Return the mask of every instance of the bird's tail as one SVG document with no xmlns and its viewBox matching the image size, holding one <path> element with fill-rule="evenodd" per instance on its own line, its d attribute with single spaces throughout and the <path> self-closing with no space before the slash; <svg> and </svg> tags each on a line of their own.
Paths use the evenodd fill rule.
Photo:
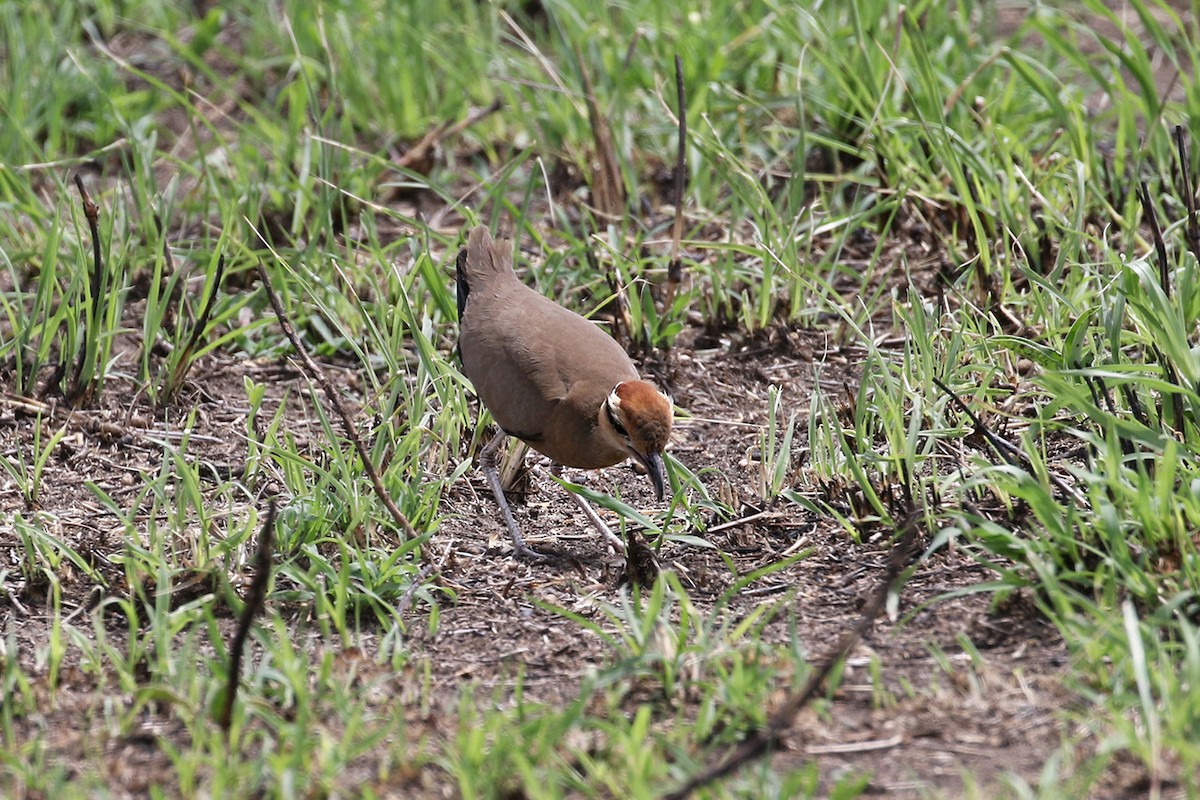
<svg viewBox="0 0 1200 800">
<path fill-rule="evenodd" d="M 460 319 L 466 307 L 472 284 L 486 283 L 491 278 L 507 272 L 512 272 L 511 255 L 506 248 L 497 248 L 487 227 L 480 224 L 470 232 L 467 244 L 458 254 L 456 264 L 456 283 L 458 312 Z"/>
</svg>

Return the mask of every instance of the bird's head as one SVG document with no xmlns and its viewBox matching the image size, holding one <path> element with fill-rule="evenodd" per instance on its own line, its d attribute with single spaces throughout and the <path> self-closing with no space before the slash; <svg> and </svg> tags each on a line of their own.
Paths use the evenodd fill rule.
<svg viewBox="0 0 1200 800">
<path fill-rule="evenodd" d="M 663 465 L 662 454 L 669 441 L 673 415 L 671 401 L 651 383 L 640 380 L 628 380 L 617 384 L 606 400 L 601 414 L 624 449 L 645 466 L 655 489 L 658 499 L 662 499 L 664 491 Z"/>
</svg>

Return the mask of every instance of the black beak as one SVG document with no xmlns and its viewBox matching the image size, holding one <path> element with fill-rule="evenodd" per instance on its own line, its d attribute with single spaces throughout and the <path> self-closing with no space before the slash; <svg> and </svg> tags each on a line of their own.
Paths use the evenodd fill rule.
<svg viewBox="0 0 1200 800">
<path fill-rule="evenodd" d="M 646 469 L 654 487 L 657 499 L 661 501 L 664 495 L 664 463 L 660 454 L 656 452 L 645 455 L 638 453 L 636 455 L 638 459 Z"/>
</svg>

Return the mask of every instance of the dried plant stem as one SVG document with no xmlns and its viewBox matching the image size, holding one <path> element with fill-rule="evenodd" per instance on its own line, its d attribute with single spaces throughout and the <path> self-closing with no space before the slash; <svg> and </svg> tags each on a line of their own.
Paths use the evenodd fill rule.
<svg viewBox="0 0 1200 800">
<path fill-rule="evenodd" d="M 686 148 L 687 136 L 686 113 L 686 94 L 683 79 L 681 58 L 675 55 L 675 71 L 678 111 L 678 139 L 677 160 L 674 178 L 674 196 L 673 201 L 675 206 L 671 254 L 668 271 L 668 279 L 672 293 L 675 285 L 682 281 L 682 264 L 680 256 L 683 221 L 684 194 L 686 185 Z"/>
<path fill-rule="evenodd" d="M 409 168 L 423 160 L 440 141 L 455 135 L 498 111 L 502 108 L 502 101 L 497 99 L 486 107 L 472 110 L 467 116 L 453 123 L 445 122 L 430 129 L 423 137 L 396 160 L 395 165 L 400 168 Z"/>
<path fill-rule="evenodd" d="M 257 268 L 260 279 L 283 332 L 292 344 L 311 378 L 319 384 L 343 424 L 344 431 L 354 446 L 377 496 L 387 509 L 398 526 L 403 529 L 409 539 L 417 534 L 410 521 L 399 509 L 384 487 L 382 480 L 370 457 L 369 452 L 357 431 L 351 416 L 343 404 L 333 384 L 325 373 L 306 351 L 289 320 L 271 284 L 269 276 L 264 266 L 260 263 Z"/>
<path fill-rule="evenodd" d="M 1180 168 L 1183 200 L 1187 211 L 1187 220 L 1184 230 L 1185 236 L 1189 249 L 1195 258 L 1200 262 L 1200 223 L 1198 219 L 1194 186 L 1192 178 L 1190 158 L 1188 152 L 1186 132 L 1182 125 L 1175 128 L 1175 137 Z"/>
<path fill-rule="evenodd" d="M 94 389 L 94 382 L 90 377 L 85 387 L 80 385 L 86 362 L 95 355 L 87 345 L 90 336 L 94 340 L 98 338 L 98 331 L 103 312 L 102 293 L 105 285 L 101 243 L 99 231 L 99 207 L 90 196 L 80 174 L 76 173 L 73 178 L 81 197 L 82 203 L 93 245 L 93 267 L 90 285 L 91 292 L 88 317 L 85 323 L 87 327 L 83 340 L 85 344 L 78 350 L 69 388 L 65 393 L 68 401 L 71 405 L 86 403 Z"/>
<path fill-rule="evenodd" d="M 891 549 L 887 570 L 871 600 L 863 610 L 855 626 L 844 634 L 838 643 L 804 684 L 790 696 L 770 717 L 765 727 L 755 732 L 731 753 L 664 797 L 668 800 L 683 800 L 697 790 L 726 776 L 753 760 L 767 754 L 792 725 L 798 713 L 815 697 L 837 665 L 845 659 L 882 612 L 892 590 L 898 590 L 916 540 L 918 513 L 912 512 L 900 527 L 900 536 Z"/>
<path fill-rule="evenodd" d="M 232 713 L 240 683 L 241 668 L 246 641 L 253 621 L 265 604 L 266 594 L 271 572 L 271 560 L 273 549 L 276 505 L 273 497 L 269 503 L 267 515 L 260 532 L 258 546 L 255 557 L 255 572 L 249 587 L 236 632 L 230 646 L 229 672 L 222 705 L 217 714 L 216 721 L 228 734 L 232 719 Z"/>
</svg>

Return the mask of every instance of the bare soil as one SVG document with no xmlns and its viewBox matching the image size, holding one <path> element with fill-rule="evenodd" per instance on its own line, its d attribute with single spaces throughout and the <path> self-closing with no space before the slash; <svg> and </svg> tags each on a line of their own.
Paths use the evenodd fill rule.
<svg viewBox="0 0 1200 800">
<path fill-rule="evenodd" d="M 870 790 L 896 797 L 920 796 L 933 789 L 952 797 L 962 793 L 964 773 L 985 785 L 1010 772 L 1034 783 L 1045 758 L 1069 732 L 1060 714 L 1072 697 L 1060 684 L 1068 661 L 1065 645 L 1026 598 L 995 608 L 989 593 L 947 598 L 946 594 L 990 579 L 987 571 L 953 548 L 944 548 L 926 557 L 903 591 L 897 619 L 879 621 L 860 645 L 832 702 L 804 712 L 774 760 L 781 770 L 815 758 L 826 782 L 849 772 L 869 774 Z M 474 686 L 478 697 L 501 703 L 521 673 L 525 698 L 556 705 L 578 696 L 582 678 L 614 656 L 600 639 L 535 604 L 540 600 L 601 621 L 600 604 L 618 602 L 620 573 L 600 539 L 561 490 L 535 471 L 533 490 L 515 511 L 531 545 L 564 549 L 580 558 L 583 570 L 514 562 L 494 502 L 477 471 L 446 489 L 442 522 L 430 545 L 431 556 L 443 560 L 437 582 L 453 594 L 434 634 L 424 630 L 425 608 L 409 609 L 411 666 L 397 675 L 372 662 L 369 631 L 360 649 L 338 654 L 363 679 L 413 703 L 403 711 L 411 727 L 449 738 L 463 686 Z M 811 554 L 743 591 L 724 612 L 739 617 L 794 590 L 791 610 L 806 653 L 816 660 L 851 626 L 883 574 L 891 531 L 877 531 L 860 544 L 831 518 L 814 516 L 791 504 L 761 502 L 759 436 L 766 419 L 768 386 L 782 388 L 784 416 L 806 413 L 815 374 L 831 388 L 854 385 L 861 352 L 835 346 L 823 331 L 780 329 L 749 340 L 734 336 L 718 341 L 696 329 L 652 368 L 694 419 L 678 426 L 671 452 L 739 513 L 715 527 L 707 540 L 732 558 L 740 575 L 810 547 Z M 245 460 L 243 377 L 269 385 L 269 407 L 288 393 L 286 425 L 303 442 L 325 448 L 300 375 L 286 364 L 213 358 L 203 363 L 187 402 L 164 412 L 112 385 L 94 410 L 77 412 L 50 463 L 38 508 L 60 524 L 56 533 L 109 579 L 109 594 L 128 592 L 119 563 L 125 527 L 84 484 L 91 481 L 120 503 L 133 503 L 144 478 L 163 469 L 162 440 L 177 439 L 193 412 L 189 457 L 218 471 L 239 471 Z M 69 657 L 59 690 L 38 687 L 47 699 L 46 713 L 17 721 L 18 730 L 47 732 L 54 763 L 83 763 L 87 754 L 103 750 L 114 791 L 137 797 L 153 784 L 175 786 L 165 745 L 186 749 L 187 731 L 168 702 L 148 705 L 133 731 L 107 731 L 98 712 L 112 686 L 101 686 Z M 45 585 L 10 579 L 0 602 L 0 630 L 16 637 L 26 672 L 46 676 L 31 656 L 50 634 Z M 698 608 L 711 611 L 718 596 L 737 578 L 712 549 L 668 543 L 659 557 L 664 568 L 675 571 Z M 30 452 L 35 421 L 27 401 L 7 395 L 0 410 L 0 453 Z M 648 480 L 625 467 L 579 477 L 597 488 L 613 489 L 648 510 L 654 503 Z M 64 608 L 86 614 L 99 598 L 91 581 L 67 565 L 61 574 Z M 450 795 L 437 769 L 405 778 L 402 794 Z M 317 637 L 304 613 L 292 613 L 295 639 L 309 642 L 314 659 L 338 647 Z M 443 704 L 446 713 L 423 713 L 414 693 L 427 666 L 434 704 Z M 8 479 L 0 492 L 0 514 L 30 513 Z M 0 555 L 9 566 L 20 561 L 21 541 L 0 536 Z M 788 642 L 789 626 L 783 613 L 764 632 L 765 641 Z M 101 623 L 116 642 L 125 634 L 121 618 Z M 794 480 L 804 481 L 804 442 L 799 441 Z M 886 693 L 873 684 L 868 665 L 877 658 Z M 251 503 L 264 511 L 269 487 L 260 487 Z M 983 663 L 972 663 L 961 642 L 971 641 Z M 948 655 L 949 671 L 935 659 L 932 647 Z M 789 688 L 780 675 L 779 698 Z M 86 616 L 73 624 L 87 632 Z"/>
<path fill-rule="evenodd" d="M 1088 742 L 1087 730 L 1070 722 L 1072 695 L 1062 683 L 1069 667 L 1067 646 L 1026 596 L 997 605 L 989 593 L 950 595 L 991 579 L 990 573 L 955 547 L 928 553 L 902 591 L 897 617 L 878 621 L 858 648 L 832 701 L 804 710 L 773 762 L 781 770 L 816 760 L 826 788 L 848 772 L 869 776 L 869 792 L 890 797 L 962 796 L 968 779 L 988 797 L 1007 773 L 1035 785 L 1045 760 L 1066 739 Z M 408 666 L 396 673 L 372 659 L 372 631 L 351 651 L 320 638 L 303 612 L 288 611 L 292 633 L 318 659 L 328 651 L 384 704 L 397 701 L 414 736 L 452 737 L 456 706 L 466 686 L 493 703 L 510 698 L 520 672 L 525 698 L 553 704 L 577 697 L 582 679 L 612 656 L 602 641 L 536 604 L 544 601 L 599 620 L 598 606 L 619 601 L 618 575 L 603 545 L 573 504 L 548 480 L 538 477 L 516 516 L 532 546 L 558 546 L 581 557 L 584 571 L 518 563 L 507 554 L 507 536 L 480 474 L 445 487 L 442 522 L 429 547 L 443 565 L 435 580 L 456 598 L 444 606 L 436 633 L 423 628 L 426 608 L 409 609 Z M 816 375 L 831 390 L 855 386 L 863 353 L 840 345 L 832 323 L 824 330 L 777 328 L 753 338 L 690 328 L 672 351 L 645 366 L 694 419 L 678 426 L 671 452 L 738 512 L 733 521 L 718 521 L 707 540 L 732 558 L 740 575 L 810 547 L 811 554 L 739 594 L 726 613 L 741 615 L 794 590 L 793 615 L 806 652 L 818 659 L 855 621 L 883 572 L 891 530 L 868 531 L 859 542 L 832 518 L 809 514 L 795 505 L 760 501 L 758 435 L 767 418 L 768 386 L 782 387 L 784 419 L 797 411 L 804 420 Z M 98 501 L 89 481 L 121 504 L 134 503 L 145 477 L 164 469 L 162 440 L 176 441 L 190 427 L 189 457 L 221 471 L 244 465 L 245 376 L 268 386 L 268 412 L 288 395 L 285 426 L 317 452 L 326 445 L 307 399 L 308 382 L 288 363 L 213 357 L 203 360 L 181 405 L 157 410 L 126 381 L 112 381 L 93 408 L 56 417 L 69 431 L 50 459 L 36 508 L 58 523 L 56 534 L 108 578 L 110 595 L 130 591 L 118 562 L 124 546 L 125 525 Z M 100 684 L 68 655 L 58 688 L 51 692 L 33 655 L 50 637 L 47 585 L 33 577 L 15 580 L 13 571 L 0 586 L 0 632 L 16 641 L 24 672 L 35 676 L 45 712 L 15 720 L 17 736 L 42 732 L 48 741 L 47 763 L 84 765 L 90 755 L 103 754 L 114 796 L 141 797 L 154 785 L 179 790 L 167 749 L 186 750 L 188 731 L 169 702 L 149 703 L 129 727 L 106 727 L 101 710 L 113 686 Z M 712 549 L 668 543 L 660 556 L 664 568 L 676 571 L 697 607 L 711 612 L 717 598 L 736 578 Z M 379 782 L 376 755 L 367 755 L 347 783 L 362 782 L 393 796 L 454 796 L 444 774 L 433 768 Z M 38 405 L 8 393 L 0 399 L 0 456 L 31 452 Z M 86 616 L 100 598 L 90 580 L 66 563 L 58 576 L 76 630 L 90 631 Z M 585 481 L 652 509 L 652 494 L 645 478 L 624 467 L 586 476 Z M 926 266 L 931 294 L 942 262 L 917 231 L 906 239 L 901 226 L 888 263 Z M 0 521 L 31 512 L 6 474 L 0 478 Z M 1145 776 L 1133 767 L 1109 781 L 1113 798 L 1143 796 Z M 0 526 L 0 569 L 16 570 L 24 546 L 10 530 Z M 805 441 L 796 443 L 794 486 L 813 492 L 805 464 Z M 265 506 L 273 487 L 256 487 L 231 514 Z M 767 641 L 789 641 L 785 614 L 764 633 Z M 125 634 L 123 621 L 111 617 L 98 623 L 118 643 Z M 433 708 L 417 702 L 427 668 Z M 112 47 L 139 53 L 148 43 L 125 38 Z M 885 693 L 871 680 L 871 659 L 877 659 Z M 898 272 L 879 278 L 899 284 L 907 279 Z M 853 518 L 853 497 L 845 497 L 846 511 Z M 42 441 L 55 427 L 43 421 Z M 779 698 L 790 687 L 780 675 Z M 962 646 L 970 641 L 981 662 Z"/>
</svg>

